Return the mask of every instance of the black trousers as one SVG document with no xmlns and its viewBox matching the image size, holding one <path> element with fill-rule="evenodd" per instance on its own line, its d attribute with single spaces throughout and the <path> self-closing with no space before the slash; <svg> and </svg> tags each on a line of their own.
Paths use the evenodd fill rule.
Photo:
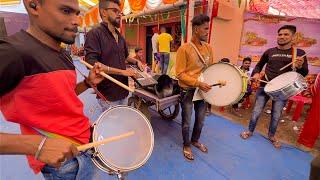
<svg viewBox="0 0 320 180">
<path fill-rule="evenodd" d="M 315 157 L 311 163 L 311 168 L 310 173 L 309 180 L 320 180 L 320 156 L 319 154 L 316 158 Z"/>
</svg>

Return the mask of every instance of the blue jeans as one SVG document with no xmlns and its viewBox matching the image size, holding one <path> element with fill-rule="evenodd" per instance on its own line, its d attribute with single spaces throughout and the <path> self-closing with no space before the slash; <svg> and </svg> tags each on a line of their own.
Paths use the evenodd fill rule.
<svg viewBox="0 0 320 180">
<path fill-rule="evenodd" d="M 261 113 L 270 97 L 265 93 L 264 88 L 265 87 L 260 87 L 257 91 L 256 95 L 256 99 L 255 104 L 251 118 L 249 125 L 249 130 L 250 132 L 254 132 L 258 119 L 259 118 Z M 272 103 L 271 120 L 270 122 L 268 135 L 269 137 L 273 137 L 275 135 L 278 124 L 282 111 L 282 110 L 286 103 L 287 102 L 282 100 L 278 100 L 274 101 L 273 99 Z"/>
<path fill-rule="evenodd" d="M 190 146 L 191 142 L 198 142 L 198 141 L 200 137 L 204 122 L 205 116 L 206 106 L 206 102 L 205 104 L 204 100 L 192 101 L 195 90 L 196 89 L 191 89 L 189 90 L 181 90 L 181 99 L 182 119 L 182 130 L 183 142 L 184 146 Z M 191 122 L 191 118 L 193 110 L 193 106 L 194 104 L 195 116 L 195 120 L 192 135 L 191 140 L 190 142 L 190 138 L 189 131 Z"/>
<path fill-rule="evenodd" d="M 170 58 L 170 54 L 168 53 L 161 52 L 160 55 L 160 60 L 161 74 L 167 74 L 167 71 L 169 63 Z"/>
<path fill-rule="evenodd" d="M 107 102 L 101 99 L 97 99 L 100 106 L 101 106 L 102 110 L 102 112 L 103 112 L 114 106 L 121 105 L 127 105 L 128 102 L 126 97 L 125 99 L 123 99 L 116 101 L 111 102 L 111 101 L 107 103 Z"/>
<path fill-rule="evenodd" d="M 91 160 L 91 154 L 87 152 L 80 152 L 82 153 L 78 156 L 66 162 L 58 169 L 57 168 L 46 165 L 41 171 L 43 175 L 46 180 L 89 180 L 93 179 L 95 172 L 96 167 L 95 166 Z"/>
</svg>

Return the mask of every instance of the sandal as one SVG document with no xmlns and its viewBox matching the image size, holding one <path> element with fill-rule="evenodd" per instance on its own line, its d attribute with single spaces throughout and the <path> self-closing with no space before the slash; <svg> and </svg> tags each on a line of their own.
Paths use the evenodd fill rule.
<svg viewBox="0 0 320 180">
<path fill-rule="evenodd" d="M 268 139 L 273 145 L 276 149 L 280 149 L 281 148 L 281 144 L 280 141 L 277 140 L 273 137 L 269 137 Z"/>
<path fill-rule="evenodd" d="M 241 138 L 245 140 L 251 137 L 253 133 L 249 131 L 245 131 L 241 133 L 240 136 Z"/>
<path fill-rule="evenodd" d="M 183 154 L 185 158 L 189 161 L 193 161 L 194 159 L 191 149 L 191 147 L 187 146 L 183 146 Z"/>
<path fill-rule="evenodd" d="M 191 144 L 197 148 L 201 151 L 205 153 L 208 153 L 208 149 L 204 144 L 197 142 L 192 142 Z"/>
</svg>

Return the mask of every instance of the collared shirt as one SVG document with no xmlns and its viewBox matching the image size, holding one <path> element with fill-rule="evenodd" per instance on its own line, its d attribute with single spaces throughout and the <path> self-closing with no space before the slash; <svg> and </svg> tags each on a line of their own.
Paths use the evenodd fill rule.
<svg viewBox="0 0 320 180">
<path fill-rule="evenodd" d="M 196 51 L 190 43 L 186 43 L 179 47 L 179 48 L 176 55 L 176 64 L 175 66 L 176 70 L 176 74 L 178 81 L 180 87 L 184 88 L 197 87 L 199 84 L 198 78 L 205 67 L 202 61 L 198 55 Z M 202 42 L 201 46 L 196 45 L 200 53 L 206 62 L 207 66 L 213 64 L 213 52 L 212 48 L 208 43 Z"/>
<path fill-rule="evenodd" d="M 97 60 L 98 61 L 110 67 L 116 68 L 124 70 L 126 69 L 126 59 L 129 55 L 127 46 L 125 40 L 117 30 L 115 31 L 118 35 L 118 43 L 108 28 L 107 23 L 101 23 L 101 25 L 89 31 L 87 35 L 84 47 L 85 49 L 85 58 L 90 64 L 94 64 Z M 106 79 L 97 85 L 98 90 L 105 96 L 107 100 L 111 101 L 115 101 L 123 99 L 128 95 L 128 91 L 116 84 Z M 128 85 L 128 77 L 119 75 L 110 75 L 115 79 L 127 85 Z"/>
</svg>

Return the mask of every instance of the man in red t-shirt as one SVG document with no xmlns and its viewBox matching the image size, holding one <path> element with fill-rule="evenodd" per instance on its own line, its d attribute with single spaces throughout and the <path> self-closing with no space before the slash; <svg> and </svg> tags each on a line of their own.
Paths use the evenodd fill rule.
<svg viewBox="0 0 320 180">
<path fill-rule="evenodd" d="M 61 0 L 23 0 L 24 4 L 29 15 L 30 25 L 27 31 L 23 30 L 5 39 L 0 39 L 0 108 L 6 120 L 20 124 L 21 135 L 0 133 L 0 154 L 22 154 L 27 155 L 29 164 L 36 174 L 41 171 L 46 179 L 59 178 L 80 179 L 85 177 L 89 180 L 93 173 L 93 165 L 87 152 L 79 153 L 74 143 L 84 144 L 89 142 L 90 134 L 90 124 L 88 118 L 83 115 L 83 105 L 77 96 L 91 86 L 95 86 L 104 79 L 98 74 L 103 70 L 100 63 L 95 64 L 88 77 L 82 82 L 76 84 L 76 72 L 71 58 L 60 46 L 61 42 L 68 44 L 73 44 L 76 36 L 78 23 L 78 16 L 80 12 L 78 1 L 74 0 L 65 1 Z M 49 138 L 40 135 L 38 130 L 52 133 L 67 138 Z"/>
</svg>

